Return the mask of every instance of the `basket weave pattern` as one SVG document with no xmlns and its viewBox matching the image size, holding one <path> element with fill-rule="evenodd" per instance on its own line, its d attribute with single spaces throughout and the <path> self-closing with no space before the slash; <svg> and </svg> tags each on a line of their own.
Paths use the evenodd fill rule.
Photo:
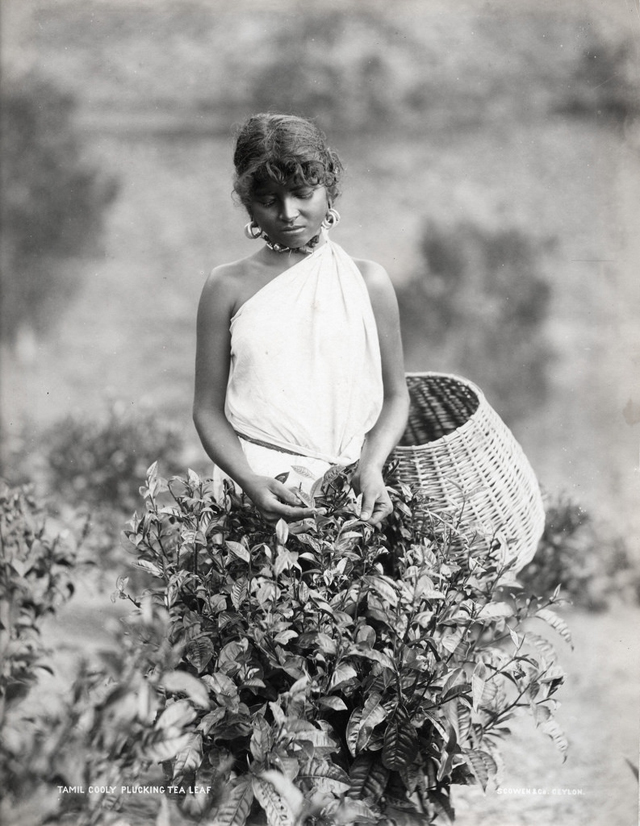
<svg viewBox="0 0 640 826">
<path fill-rule="evenodd" d="M 506 559 L 516 558 L 516 571 L 533 558 L 544 527 L 544 509 L 537 479 L 522 449 L 509 429 L 489 404 L 480 389 L 470 381 L 453 375 L 437 373 L 408 373 L 407 380 L 411 403 L 407 428 L 391 458 L 398 462 L 398 475 L 402 481 L 420 488 L 427 497 L 431 508 L 460 513 L 460 528 L 478 529 L 500 539 L 508 548 Z"/>
</svg>

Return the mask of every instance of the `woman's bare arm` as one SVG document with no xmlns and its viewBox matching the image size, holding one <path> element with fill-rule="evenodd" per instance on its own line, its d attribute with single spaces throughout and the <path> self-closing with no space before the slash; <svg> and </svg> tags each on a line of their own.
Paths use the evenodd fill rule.
<svg viewBox="0 0 640 826">
<path fill-rule="evenodd" d="M 354 484 L 363 495 L 361 517 L 376 525 L 392 511 L 392 506 L 382 478 L 382 469 L 389 455 L 400 439 L 406 426 L 409 407 L 409 399 L 405 375 L 397 299 L 389 277 L 383 267 L 368 261 L 357 261 L 358 265 L 365 279 L 376 321 L 380 346 L 384 394 L 382 410 L 376 423 L 367 435 L 362 451 Z"/>
<path fill-rule="evenodd" d="M 308 517 L 313 511 L 299 506 L 299 501 L 293 492 L 276 480 L 253 472 L 246 459 L 238 438 L 224 414 L 225 398 L 230 366 L 230 320 L 235 310 L 237 298 L 235 264 L 215 269 L 204 286 L 198 309 L 195 387 L 193 411 L 194 422 L 203 446 L 210 458 L 244 490 L 269 521 L 281 518 L 292 520 Z"/>
</svg>

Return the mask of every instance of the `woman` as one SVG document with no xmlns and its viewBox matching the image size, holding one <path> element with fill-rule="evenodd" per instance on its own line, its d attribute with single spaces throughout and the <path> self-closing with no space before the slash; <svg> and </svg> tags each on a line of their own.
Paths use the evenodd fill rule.
<svg viewBox="0 0 640 826">
<path fill-rule="evenodd" d="M 251 117 L 239 131 L 234 156 L 236 193 L 250 216 L 245 232 L 261 244 L 251 256 L 214 268 L 204 287 L 198 311 L 194 420 L 204 448 L 215 463 L 219 480 L 224 473 L 237 483 L 269 521 L 302 519 L 314 513 L 295 493 L 296 486 L 303 489 L 333 465 L 358 464 L 352 481 L 355 491 L 362 494 L 360 518 L 375 526 L 393 510 L 382 476 L 382 466 L 404 431 L 409 405 L 405 379 L 396 297 L 384 268 L 370 261 L 352 259 L 328 237 L 328 231 L 340 218 L 334 208 L 343 165 L 312 122 L 290 115 L 261 114 Z M 277 478 L 287 473 L 286 484 Z"/>
</svg>

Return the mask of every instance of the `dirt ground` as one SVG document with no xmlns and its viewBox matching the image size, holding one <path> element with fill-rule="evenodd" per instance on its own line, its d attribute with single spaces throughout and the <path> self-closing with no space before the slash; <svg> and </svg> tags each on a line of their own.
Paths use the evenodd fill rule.
<svg viewBox="0 0 640 826">
<path fill-rule="evenodd" d="M 522 720 L 512 739 L 504 748 L 505 771 L 499 785 L 484 795 L 475 788 L 462 790 L 455 795 L 459 826 L 615 826 L 635 826 L 638 822 L 638 785 L 628 761 L 638 765 L 638 742 L 640 662 L 637 630 L 640 616 L 638 608 L 622 607 L 603 614 L 569 612 L 567 617 L 574 639 L 574 652 L 560 642 L 557 646 L 568 677 L 559 694 L 561 705 L 557 718 L 569 740 L 569 751 L 565 763 L 551 741 L 534 728 L 528 720 Z"/>
</svg>

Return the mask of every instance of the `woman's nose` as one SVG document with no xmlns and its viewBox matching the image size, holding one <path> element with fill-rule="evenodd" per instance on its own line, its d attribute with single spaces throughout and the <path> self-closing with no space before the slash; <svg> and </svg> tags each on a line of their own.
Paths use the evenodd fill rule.
<svg viewBox="0 0 640 826">
<path fill-rule="evenodd" d="M 280 216 L 282 221 L 289 223 L 297 216 L 298 210 L 296 201 L 292 198 L 283 198 L 281 205 Z"/>
</svg>

